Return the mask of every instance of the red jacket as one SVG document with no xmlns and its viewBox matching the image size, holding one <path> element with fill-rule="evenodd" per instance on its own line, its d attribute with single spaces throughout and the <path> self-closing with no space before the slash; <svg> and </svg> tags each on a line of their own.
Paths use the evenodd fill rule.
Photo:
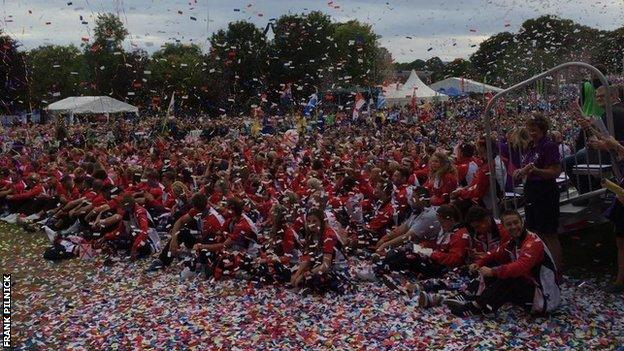
<svg viewBox="0 0 624 351">
<path fill-rule="evenodd" d="M 129 231 L 132 229 L 126 226 L 126 222 L 123 218 L 116 229 L 104 235 L 104 240 L 113 240 L 119 237 L 131 237 L 132 238 L 131 256 L 135 258 L 137 250 L 145 245 L 147 245 L 149 224 L 147 213 L 144 207 L 137 204 L 136 203 L 134 209 L 131 214 L 130 223 L 136 225 L 135 231 Z M 124 215 L 123 207 L 119 207 L 116 213 L 122 216 Z"/>
<path fill-rule="evenodd" d="M 483 258 L 476 263 L 480 267 L 490 265 L 488 264 L 496 265 L 493 269 L 495 277 L 501 279 L 523 277 L 531 280 L 533 268 L 541 264 L 544 258 L 544 245 L 540 238 L 534 233 L 526 231 L 520 243 L 513 239 L 509 238 L 495 250 L 490 252 Z"/>
<path fill-rule="evenodd" d="M 486 195 L 489 188 L 489 168 L 487 163 L 482 163 L 479 167 L 471 183 L 468 187 L 463 188 L 459 190 L 457 195 L 461 199 L 480 200 Z"/>
<path fill-rule="evenodd" d="M 389 201 L 379 208 L 377 210 L 371 219 L 365 227 L 370 231 L 377 233 L 378 237 L 381 237 L 386 234 L 386 230 L 390 229 L 396 224 L 394 220 L 395 210 L 393 205 L 391 201 Z"/>
<path fill-rule="evenodd" d="M 437 241 L 422 242 L 421 246 L 428 247 L 434 250 L 430 258 L 437 263 L 449 267 L 457 267 L 465 264 L 465 261 L 467 250 L 470 244 L 470 236 L 468 232 L 465 228 L 459 228 L 450 233 L 441 233 L 442 238 L 439 236 Z"/>
<path fill-rule="evenodd" d="M 454 174 L 448 173 L 441 177 L 438 184 L 436 184 L 433 178 L 429 177 L 427 181 L 424 186 L 430 193 L 430 201 L 431 205 L 438 206 L 447 203 L 451 192 L 453 192 L 457 187 L 457 178 Z"/>
<path fill-rule="evenodd" d="M 152 207 L 159 207 L 163 206 L 162 200 L 163 196 L 163 187 L 161 183 L 151 184 L 147 182 L 143 183 L 139 184 L 137 188 L 141 191 L 149 193 L 153 196 L 154 200 L 145 203 Z"/>
<path fill-rule="evenodd" d="M 492 228 L 489 233 L 485 236 L 481 236 L 477 234 L 471 235 L 470 240 L 470 248 L 472 252 L 482 254 L 486 254 L 496 250 L 500 247 L 501 244 L 507 242 L 509 239 L 509 235 L 504 228 L 502 224 L 492 223 Z M 498 235 L 494 235 L 494 231 L 498 231 Z"/>
<path fill-rule="evenodd" d="M 40 195 L 43 191 L 43 186 L 40 184 L 36 184 L 32 189 L 26 190 L 23 191 L 12 195 L 12 199 L 17 201 L 28 200 L 36 197 Z"/>
</svg>

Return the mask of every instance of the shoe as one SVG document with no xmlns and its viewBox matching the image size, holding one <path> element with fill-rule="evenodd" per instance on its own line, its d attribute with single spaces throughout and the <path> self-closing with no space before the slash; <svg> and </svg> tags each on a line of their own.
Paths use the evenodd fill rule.
<svg viewBox="0 0 624 351">
<path fill-rule="evenodd" d="M 35 214 L 32 214 L 24 218 L 25 220 L 32 221 L 36 221 L 40 219 L 40 217 L 37 213 L 33 213 Z"/>
<path fill-rule="evenodd" d="M 47 226 L 43 226 L 44 231 L 46 234 L 51 243 L 54 243 L 55 239 L 56 239 L 57 235 L 56 231 L 53 230 Z"/>
<path fill-rule="evenodd" d="M 43 217 L 42 219 L 36 222 L 36 223 L 41 225 L 45 225 L 45 224 L 49 219 L 49 217 Z"/>
<path fill-rule="evenodd" d="M 606 289 L 605 287 L 605 292 L 609 294 L 620 294 L 624 293 L 624 284 L 610 284 Z"/>
<path fill-rule="evenodd" d="M 305 287 L 299 291 L 299 294 L 302 296 L 308 296 L 312 294 L 312 289 L 308 287 Z"/>
<path fill-rule="evenodd" d="M 452 314 L 459 317 L 467 317 L 481 313 L 481 309 L 476 306 L 473 302 L 468 302 L 460 298 L 456 299 L 450 299 L 444 300 L 444 304 L 449 308 Z"/>
<path fill-rule="evenodd" d="M 38 231 L 38 228 L 34 224 L 27 222 L 23 224 L 22 227 L 26 232 L 33 233 Z"/>
<path fill-rule="evenodd" d="M 368 281 L 372 282 L 377 281 L 377 278 L 372 268 L 373 267 L 362 267 L 364 268 L 357 269 L 355 270 L 355 274 L 358 279 L 362 281 Z"/>
<path fill-rule="evenodd" d="M 29 222 L 24 215 L 18 215 L 16 219 L 16 224 L 17 224 L 21 226 L 28 223 Z"/>
<path fill-rule="evenodd" d="M 66 236 L 77 232 L 80 230 L 81 224 L 79 220 L 76 220 L 70 227 L 66 229 L 61 231 L 61 235 Z"/>
<path fill-rule="evenodd" d="M 155 259 L 145 271 L 148 272 L 152 272 L 157 271 L 165 267 L 164 266 L 163 262 L 159 259 Z"/>
<path fill-rule="evenodd" d="M 418 296 L 418 306 L 421 308 L 425 308 L 436 307 L 441 306 L 444 299 L 442 295 L 434 293 L 428 293 L 421 291 Z"/>
<path fill-rule="evenodd" d="M 395 291 L 400 290 L 402 290 L 400 285 L 390 276 L 386 274 L 384 274 L 380 276 L 380 280 L 390 289 Z"/>
<path fill-rule="evenodd" d="M 192 278 L 197 276 L 197 273 L 193 271 L 189 270 L 191 269 L 187 267 L 185 267 L 180 274 L 180 281 L 184 281 Z"/>
<path fill-rule="evenodd" d="M 10 224 L 14 224 L 17 222 L 18 214 L 14 213 L 13 214 L 9 214 L 9 215 L 2 218 L 1 220 L 5 222 Z"/>
<path fill-rule="evenodd" d="M 411 297 L 415 295 L 419 295 L 422 290 L 423 292 L 423 290 L 422 286 L 418 283 L 410 284 L 412 283 L 407 283 L 404 287 L 405 293 L 409 296 L 407 297 Z"/>
</svg>

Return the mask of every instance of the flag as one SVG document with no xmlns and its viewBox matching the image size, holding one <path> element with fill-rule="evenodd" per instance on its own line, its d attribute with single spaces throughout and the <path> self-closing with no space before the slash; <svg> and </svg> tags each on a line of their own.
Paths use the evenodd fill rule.
<svg viewBox="0 0 624 351">
<path fill-rule="evenodd" d="M 416 91 L 419 88 L 415 87 L 413 89 L 413 93 L 411 99 L 411 105 L 412 111 L 416 111 L 417 106 Z"/>
<path fill-rule="evenodd" d="M 285 88 L 282 92 L 280 98 L 282 105 L 290 105 L 292 100 L 292 92 L 291 83 L 287 83 Z"/>
<path fill-rule="evenodd" d="M 167 113 L 168 116 L 170 116 L 172 115 L 175 101 L 175 92 L 173 92 L 172 95 L 168 108 Z"/>
<path fill-rule="evenodd" d="M 365 103 L 366 102 L 361 93 L 358 92 L 355 97 L 355 106 L 354 106 L 352 118 L 355 119 L 357 119 L 361 110 Z"/>
<path fill-rule="evenodd" d="M 377 109 L 381 109 L 385 107 L 386 105 L 386 99 L 382 91 L 382 93 L 379 94 L 377 100 Z"/>
<path fill-rule="evenodd" d="M 310 100 L 309 101 L 304 109 L 304 113 L 303 111 L 304 116 L 310 116 L 312 111 L 313 110 L 314 110 L 317 104 L 318 100 L 318 95 L 315 93 L 310 96 Z"/>
</svg>

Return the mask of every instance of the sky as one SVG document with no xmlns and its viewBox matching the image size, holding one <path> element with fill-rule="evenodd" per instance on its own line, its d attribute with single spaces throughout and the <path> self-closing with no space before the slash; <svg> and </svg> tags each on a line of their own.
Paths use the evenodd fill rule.
<svg viewBox="0 0 624 351">
<path fill-rule="evenodd" d="M 396 62 L 405 62 L 437 56 L 446 61 L 468 57 L 477 50 L 478 44 L 492 35 L 504 31 L 516 32 L 524 20 L 547 14 L 557 15 L 598 29 L 611 30 L 624 26 L 624 0 L 578 1 L 546 0 L 379 0 L 327 0 L 323 1 L 303 0 L 278 1 L 274 0 L 249 1 L 191 0 L 2 0 L 0 11 L 0 29 L 18 40 L 26 50 L 45 44 L 79 44 L 91 38 L 97 13 L 111 12 L 119 15 L 130 34 L 124 44 L 128 49 L 141 48 L 151 53 L 167 42 L 196 43 L 206 51 L 210 34 L 226 27 L 232 21 L 247 20 L 264 29 L 270 19 L 286 14 L 296 14 L 319 10 L 330 15 L 334 21 L 358 20 L 372 25 L 375 32 L 380 36 L 380 44 L 388 49 Z"/>
</svg>

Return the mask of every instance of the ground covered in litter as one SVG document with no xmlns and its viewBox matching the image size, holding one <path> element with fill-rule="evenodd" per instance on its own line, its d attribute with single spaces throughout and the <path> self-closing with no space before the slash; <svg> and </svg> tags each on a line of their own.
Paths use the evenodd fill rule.
<svg viewBox="0 0 624 351">
<path fill-rule="evenodd" d="M 423 310 L 418 308 L 415 302 L 380 285 L 369 283 L 359 284 L 358 292 L 343 296 L 332 295 L 303 297 L 284 288 L 256 288 L 241 279 L 212 283 L 200 279 L 180 282 L 177 274 L 181 267 L 171 267 L 169 271 L 150 274 L 142 273 L 149 261 L 134 263 L 120 262 L 111 267 L 105 267 L 100 259 L 85 261 L 77 259 L 60 263 L 45 262 L 41 257 L 48 240 L 43 233 L 27 233 L 12 225 L 0 224 L 0 256 L 2 273 L 12 273 L 13 289 L 13 342 L 17 349 L 30 350 L 219 350 L 352 349 L 385 350 L 463 349 L 474 350 L 509 349 L 550 350 L 558 349 L 615 350 L 624 348 L 624 298 L 603 294 L 601 286 L 609 277 L 576 278 L 566 277 L 561 308 L 548 318 L 529 317 L 516 308 L 505 308 L 495 316 L 460 319 L 450 315 L 445 307 Z"/>
</svg>

